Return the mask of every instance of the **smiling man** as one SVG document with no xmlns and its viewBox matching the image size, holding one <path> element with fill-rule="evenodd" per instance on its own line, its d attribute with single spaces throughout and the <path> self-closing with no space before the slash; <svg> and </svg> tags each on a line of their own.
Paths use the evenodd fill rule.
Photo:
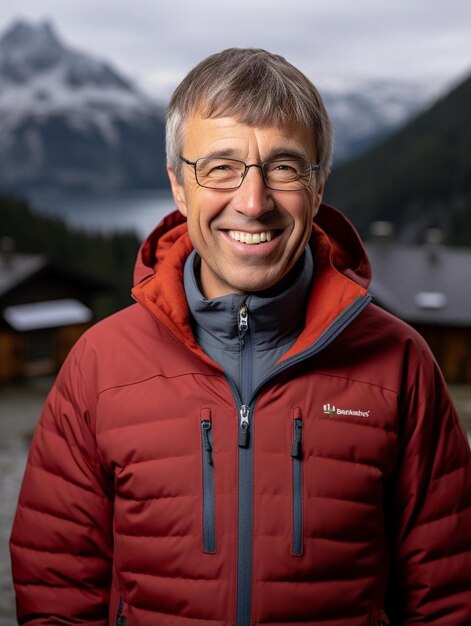
<svg viewBox="0 0 471 626">
<path fill-rule="evenodd" d="M 371 271 L 360 238 L 342 214 L 321 202 L 332 158 L 332 129 L 323 103 L 311 81 L 281 57 L 258 49 L 229 49 L 208 58 L 193 69 L 174 92 L 167 118 L 168 172 L 178 210 L 161 222 L 140 249 L 133 292 L 136 304 L 93 327 L 73 348 L 50 394 L 33 441 L 10 542 L 20 624 L 74 624 L 134 626 L 244 626 L 286 624 L 321 626 L 469 626 L 471 622 L 471 462 L 469 448 L 440 372 L 425 343 L 411 328 L 373 305 L 367 289 Z"/>
<path fill-rule="evenodd" d="M 208 118 L 196 111 L 187 120 L 182 148 L 185 155 L 191 155 L 195 160 L 200 154 L 206 156 L 193 161 L 180 156 L 184 163 L 194 168 L 193 176 L 177 177 L 172 167 L 168 169 L 178 209 L 187 217 L 190 238 L 201 260 L 200 277 L 203 294 L 210 299 L 235 292 L 244 293 L 263 291 L 277 285 L 288 274 L 305 250 L 311 231 L 311 225 L 321 203 L 324 173 L 319 175 L 314 135 L 301 123 L 287 123 L 282 126 L 253 127 L 240 122 L 231 117 Z"/>
</svg>

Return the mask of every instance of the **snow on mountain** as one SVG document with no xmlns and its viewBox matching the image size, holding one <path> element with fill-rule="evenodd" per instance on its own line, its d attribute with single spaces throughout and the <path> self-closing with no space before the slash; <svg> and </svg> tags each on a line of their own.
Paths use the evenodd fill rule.
<svg viewBox="0 0 471 626">
<path fill-rule="evenodd" d="M 122 75 L 107 62 L 72 48 L 63 41 L 49 22 L 37 23 L 21 20 L 12 24 L 0 38 L 0 187 L 27 194 L 31 189 L 56 188 L 72 191 L 110 191 L 132 187 L 162 187 L 168 185 L 165 168 L 163 107 L 143 92 L 130 80 Z M 430 88 L 398 82 L 376 81 L 354 85 L 349 88 L 328 86 L 322 92 L 333 121 L 335 132 L 335 160 L 339 162 L 371 145 L 421 109 L 431 98 Z"/>
<path fill-rule="evenodd" d="M 358 82 L 348 87 L 342 86 L 326 86 L 322 93 L 334 126 L 335 136 L 335 152 L 334 157 L 336 162 L 342 161 L 367 148 L 380 140 L 428 106 L 438 94 L 433 85 L 403 81 L 374 80 Z"/>
<path fill-rule="evenodd" d="M 118 74 L 108 63 L 67 47 L 61 40 L 50 23 L 46 22 L 36 25 L 23 21 L 18 21 L 0 38 L 0 114 L 2 118 L 0 129 L 0 138 L 2 142 L 6 140 L 5 136 L 25 117 L 45 118 L 52 115 L 67 115 L 78 130 L 86 126 L 98 128 L 109 141 L 117 140 L 113 121 L 119 119 L 129 121 L 140 115 L 163 114 L 154 103 L 127 79 Z"/>
<path fill-rule="evenodd" d="M 163 156 L 163 110 L 159 105 L 104 61 L 71 48 L 61 40 L 49 22 L 37 24 L 19 20 L 11 26 L 0 39 L 0 186 L 20 191 L 45 184 L 96 190 L 136 185 L 157 186 L 162 183 L 162 176 L 155 171 Z"/>
</svg>

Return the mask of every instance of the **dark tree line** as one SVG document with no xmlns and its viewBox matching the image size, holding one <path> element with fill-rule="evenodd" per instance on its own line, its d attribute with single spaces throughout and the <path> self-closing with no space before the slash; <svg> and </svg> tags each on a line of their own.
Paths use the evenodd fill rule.
<svg viewBox="0 0 471 626">
<path fill-rule="evenodd" d="M 365 153 L 335 168 L 326 188 L 326 199 L 347 213 L 364 236 L 371 222 L 377 220 L 387 220 L 395 223 L 397 232 L 409 230 L 416 224 L 415 232 L 420 240 L 421 230 L 430 227 L 439 227 L 444 230 L 447 244 L 471 246 L 471 126 L 468 121 L 471 108 L 471 76 L 424 112 L 383 142 Z"/>
<path fill-rule="evenodd" d="M 102 294 L 96 297 L 93 306 L 95 315 L 99 319 L 131 303 L 130 290 L 132 286 L 132 273 L 137 252 L 140 244 L 135 233 L 100 234 L 69 227 L 59 218 L 47 216 L 35 212 L 26 201 L 0 195 L 0 237 L 7 236 L 15 240 L 15 252 L 45 254 L 55 265 L 68 271 L 84 275 L 103 283 L 107 287 Z"/>
</svg>

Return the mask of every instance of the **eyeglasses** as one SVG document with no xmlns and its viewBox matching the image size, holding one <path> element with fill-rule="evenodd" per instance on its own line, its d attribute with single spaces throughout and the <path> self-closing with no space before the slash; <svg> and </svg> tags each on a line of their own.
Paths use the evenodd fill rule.
<svg viewBox="0 0 471 626">
<path fill-rule="evenodd" d="M 250 168 L 255 167 L 260 168 L 265 186 L 270 189 L 280 191 L 298 191 L 309 187 L 313 171 L 320 170 L 320 164 L 311 164 L 307 161 L 302 159 L 278 159 L 267 161 L 261 164 L 248 164 L 239 160 L 220 157 L 200 158 L 195 161 L 191 161 L 179 155 L 180 159 L 194 168 L 196 181 L 199 186 L 212 189 L 231 190 L 240 187 Z"/>
</svg>

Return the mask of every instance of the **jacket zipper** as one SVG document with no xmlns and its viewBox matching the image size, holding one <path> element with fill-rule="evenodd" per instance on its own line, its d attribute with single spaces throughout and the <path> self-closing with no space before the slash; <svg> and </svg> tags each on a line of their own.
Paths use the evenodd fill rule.
<svg viewBox="0 0 471 626">
<path fill-rule="evenodd" d="M 253 478 L 253 443 L 251 435 L 256 397 L 262 387 L 270 380 L 283 371 L 319 353 L 338 337 L 349 324 L 366 308 L 373 298 L 369 295 L 360 296 L 345 310 L 339 315 L 318 340 L 303 352 L 283 362 L 269 373 L 257 386 L 255 390 L 251 390 L 252 378 L 252 343 L 249 328 L 249 311 L 245 303 L 239 310 L 238 321 L 241 356 L 241 392 L 240 396 L 233 382 L 228 378 L 239 412 L 238 447 L 238 512 L 237 589 L 236 626 L 251 626 L 252 576 L 252 550 Z"/>
<path fill-rule="evenodd" d="M 302 435 L 303 423 L 301 415 L 301 411 L 298 407 L 293 410 L 294 417 L 293 422 L 293 434 L 291 454 L 292 460 L 292 506 L 293 520 L 292 543 L 292 554 L 295 556 L 301 556 L 303 552 L 303 515 L 302 458 Z"/>
<path fill-rule="evenodd" d="M 238 542 L 236 626 L 249 626 L 251 616 L 252 576 L 252 538 L 253 534 L 252 521 L 253 499 L 253 437 L 251 437 L 251 408 L 249 402 L 253 384 L 253 352 L 252 339 L 249 324 L 249 312 L 247 304 L 243 303 L 239 308 L 238 317 L 238 324 L 241 359 L 240 366 L 240 397 L 236 390 L 235 396 L 239 403 L 238 454 Z"/>
<path fill-rule="evenodd" d="M 116 626 L 126 626 L 127 622 L 127 618 L 123 615 L 125 604 L 124 606 L 124 601 L 122 597 L 120 597 L 119 602 L 117 615 L 116 622 Z"/>
<path fill-rule="evenodd" d="M 200 419 L 202 446 L 203 489 L 203 546 L 204 552 L 212 554 L 216 552 L 215 510 L 215 498 L 214 475 L 212 425 L 210 408 L 203 408 L 200 413 Z"/>
</svg>

